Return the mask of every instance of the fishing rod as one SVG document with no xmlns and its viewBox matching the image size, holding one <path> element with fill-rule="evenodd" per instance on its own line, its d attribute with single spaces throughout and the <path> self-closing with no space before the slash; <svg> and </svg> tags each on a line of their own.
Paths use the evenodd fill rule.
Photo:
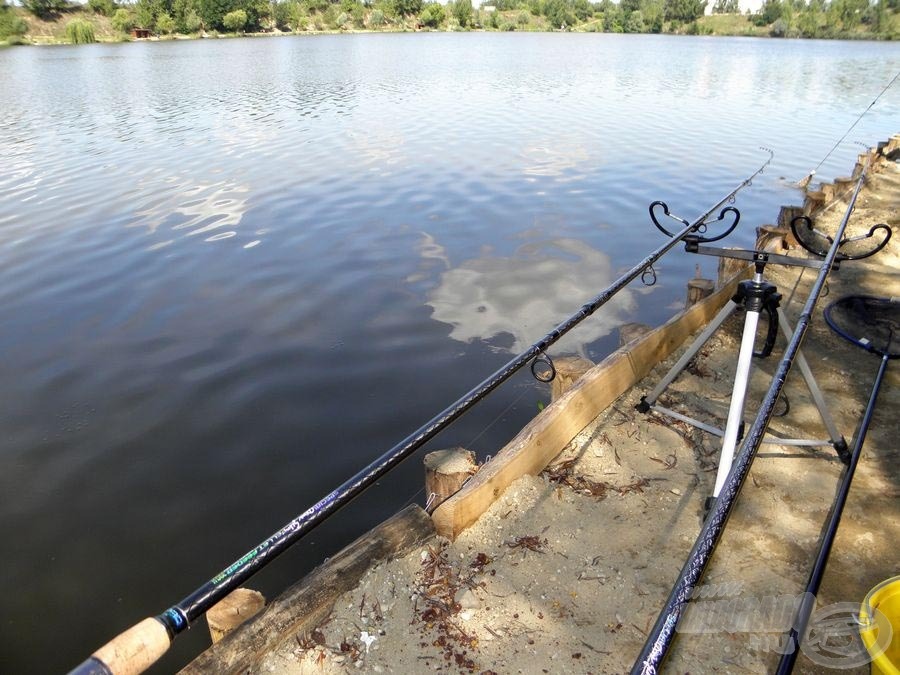
<svg viewBox="0 0 900 675">
<path fill-rule="evenodd" d="M 890 81 L 867 107 L 856 119 L 822 159 L 804 178 L 797 182 L 796 187 L 805 188 L 816 174 L 817 171 L 846 138 L 859 122 L 865 117 L 878 101 L 893 85 L 900 77 L 900 71 L 898 71 Z"/>
<path fill-rule="evenodd" d="M 834 331 L 856 346 L 880 356 L 881 360 L 851 453 L 850 463 L 845 470 L 803 595 L 788 636 L 789 641 L 776 669 L 777 675 L 789 675 L 793 670 L 810 617 L 815 607 L 816 599 L 849 493 L 854 474 L 860 459 L 863 445 L 874 413 L 877 400 L 889 360 L 900 358 L 900 342 L 895 337 L 895 331 L 900 331 L 900 299 L 875 298 L 867 296 L 847 296 L 829 305 L 824 314 L 826 321 Z"/>
<path fill-rule="evenodd" d="M 686 226 L 666 243 L 647 256 L 569 318 L 414 432 L 189 595 L 156 617 L 147 618 L 113 639 L 72 671 L 70 675 L 92 675 L 133 674 L 143 672 L 164 654 L 174 639 L 213 606 L 269 562 L 422 446 L 530 361 L 534 376 L 544 381 L 550 381 L 555 371 L 545 350 L 582 321 L 594 313 L 634 279 L 652 269 L 652 265 L 688 235 L 706 232 L 707 226 L 725 219 L 726 211 L 734 213 L 734 220 L 729 224 L 726 235 L 736 227 L 739 215 L 736 209 L 729 207 L 721 212 L 717 219 L 708 221 L 711 215 L 744 188 L 769 165 L 775 153 L 762 147 L 770 155 L 759 168 L 692 222 L 676 218 Z M 549 366 L 549 371 L 536 371 L 536 362 Z M 662 205 L 668 215 L 668 205 L 654 201 L 654 205 Z M 700 238 L 704 241 L 720 239 L 724 234 L 714 238 Z"/>
<path fill-rule="evenodd" d="M 773 415 L 775 406 L 805 335 L 817 302 L 838 256 L 838 250 L 844 241 L 844 234 L 871 162 L 871 156 L 860 174 L 847 208 L 819 270 L 794 331 L 753 424 L 748 432 L 722 488 L 710 511 L 673 588 L 631 671 L 632 675 L 656 675 L 675 637 L 677 625 L 714 552 Z"/>
</svg>

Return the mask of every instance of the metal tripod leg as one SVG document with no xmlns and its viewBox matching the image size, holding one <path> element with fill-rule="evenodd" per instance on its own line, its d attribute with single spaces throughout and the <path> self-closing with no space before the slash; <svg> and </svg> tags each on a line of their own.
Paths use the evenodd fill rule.
<svg viewBox="0 0 900 675">
<path fill-rule="evenodd" d="M 819 412 L 821 418 L 828 432 L 833 446 L 844 463 L 848 463 L 850 456 L 847 443 L 838 430 L 828 409 L 822 393 L 802 352 L 798 348 L 796 359 L 804 380 L 812 398 Z M 782 308 L 778 307 L 779 324 L 788 343 L 793 339 L 793 331 L 788 322 Z"/>
<path fill-rule="evenodd" d="M 648 412 L 668 386 L 673 382 L 710 338 L 713 334 L 740 305 L 731 299 L 719 312 L 701 333 L 697 337 L 687 350 L 649 394 L 641 397 L 641 402 L 636 408 L 641 412 Z"/>
</svg>

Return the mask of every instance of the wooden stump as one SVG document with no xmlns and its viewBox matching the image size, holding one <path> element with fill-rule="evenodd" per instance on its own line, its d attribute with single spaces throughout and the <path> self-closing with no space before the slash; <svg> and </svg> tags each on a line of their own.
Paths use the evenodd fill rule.
<svg viewBox="0 0 900 675">
<path fill-rule="evenodd" d="M 782 253 L 789 248 L 788 241 L 793 241 L 794 237 L 790 229 L 768 225 L 764 225 L 757 228 L 757 237 L 755 247 L 757 251 L 764 251 L 772 253 Z"/>
<path fill-rule="evenodd" d="M 206 616 L 213 644 L 217 643 L 230 632 L 251 618 L 265 607 L 265 598 L 261 593 L 247 588 L 238 588 L 206 612 Z"/>
<path fill-rule="evenodd" d="M 695 278 L 688 281 L 687 286 L 687 290 L 686 307 L 690 307 L 712 294 L 715 285 L 712 280 L 699 278 Z"/>
<path fill-rule="evenodd" d="M 619 347 L 623 346 L 644 335 L 651 332 L 652 328 L 644 324 L 632 322 L 624 324 L 619 327 Z"/>
<path fill-rule="evenodd" d="M 719 258 L 717 278 L 717 286 L 721 288 L 728 284 L 734 277 L 745 269 L 749 264 L 745 261 L 728 258 Z"/>
<path fill-rule="evenodd" d="M 578 356 L 566 356 L 553 359 L 556 375 L 550 384 L 551 388 L 551 401 L 556 400 L 572 387 L 582 376 L 596 365 L 588 359 Z"/>
<path fill-rule="evenodd" d="M 426 509 L 429 513 L 449 497 L 457 492 L 468 478 L 476 473 L 478 469 L 474 453 L 461 447 L 435 451 L 427 454 L 424 459 L 425 471 L 425 489 L 426 499 L 430 500 Z"/>
<path fill-rule="evenodd" d="M 803 214 L 809 216 L 818 212 L 826 203 L 826 197 L 824 191 L 809 191 L 804 199 Z"/>
<path fill-rule="evenodd" d="M 802 215 L 803 211 L 802 207 L 794 206 L 782 206 L 779 212 L 777 223 L 779 227 L 789 232 L 790 230 L 791 223 L 795 217 Z"/>
</svg>

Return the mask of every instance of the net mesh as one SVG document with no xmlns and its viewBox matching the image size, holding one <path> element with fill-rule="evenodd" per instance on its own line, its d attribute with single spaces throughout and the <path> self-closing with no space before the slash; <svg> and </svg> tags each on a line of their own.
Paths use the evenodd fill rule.
<svg viewBox="0 0 900 675">
<path fill-rule="evenodd" d="M 900 298 L 881 298 L 869 296 L 847 296 L 836 301 L 827 307 L 824 314 L 827 323 L 836 333 L 858 346 L 882 356 L 887 355 L 891 359 L 900 357 Z"/>
</svg>

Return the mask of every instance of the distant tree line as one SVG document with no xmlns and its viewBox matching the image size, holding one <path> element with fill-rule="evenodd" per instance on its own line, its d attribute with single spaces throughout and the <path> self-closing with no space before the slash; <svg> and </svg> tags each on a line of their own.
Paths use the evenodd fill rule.
<svg viewBox="0 0 900 675">
<path fill-rule="evenodd" d="M 862 26 L 879 36 L 885 34 L 891 30 L 891 15 L 900 10 L 900 0 L 834 0 L 827 2 L 819 0 L 765 0 L 759 12 L 751 18 L 756 26 L 771 26 L 770 34 L 777 37 L 804 37 L 813 38 L 837 36 L 853 32 Z"/>
<path fill-rule="evenodd" d="M 542 0 L 484 0 L 482 8 L 474 8 L 471 0 L 450 0 L 445 4 L 423 0 L 136 0 L 124 4 L 113 0 L 87 0 L 87 7 L 96 14 L 108 17 L 113 28 L 125 34 L 137 26 L 163 34 L 209 31 L 246 32 L 371 29 L 502 30 L 575 30 L 620 33 L 712 33 L 711 17 L 703 18 L 708 0 Z M 733 15 L 735 23 L 731 29 L 759 35 L 761 31 L 777 37 L 843 37 L 864 32 L 892 38 L 900 0 L 766 0 L 757 14 L 745 16 L 739 14 L 738 0 L 714 0 L 713 14 Z M 22 0 L 24 6 L 36 16 L 49 17 L 73 7 L 68 0 Z M 24 31 L 22 25 L 0 0 L 0 36 Z"/>
</svg>

